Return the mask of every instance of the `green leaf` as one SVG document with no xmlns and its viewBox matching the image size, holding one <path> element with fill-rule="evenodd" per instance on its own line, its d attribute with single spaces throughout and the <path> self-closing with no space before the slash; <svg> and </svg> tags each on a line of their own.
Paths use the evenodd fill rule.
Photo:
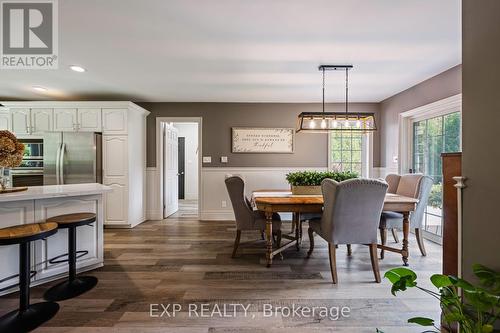
<svg viewBox="0 0 500 333">
<path fill-rule="evenodd" d="M 423 326 L 434 326 L 434 320 L 429 318 L 421 317 L 414 317 L 409 319 L 408 318 L 408 323 L 414 323 Z"/>
<path fill-rule="evenodd" d="M 450 280 L 448 276 L 440 274 L 433 274 L 430 279 L 434 286 L 438 288 L 446 287 L 451 285 L 453 284 L 451 280 Z"/>
<path fill-rule="evenodd" d="M 402 267 L 398 267 L 390 270 L 385 273 L 384 276 L 386 278 L 392 283 L 394 283 L 401 279 L 403 277 L 408 277 L 408 281 L 414 281 L 418 278 L 415 272 L 409 269 Z"/>
<path fill-rule="evenodd" d="M 448 277 L 452 283 L 454 285 L 459 288 L 461 288 L 465 291 L 475 291 L 476 289 L 472 284 L 465 280 L 454 276 L 449 275 Z"/>
<path fill-rule="evenodd" d="M 478 277 L 482 286 L 490 288 L 493 292 L 498 293 L 500 292 L 500 273 L 480 264 L 473 264 L 473 270 L 474 274 Z"/>
</svg>

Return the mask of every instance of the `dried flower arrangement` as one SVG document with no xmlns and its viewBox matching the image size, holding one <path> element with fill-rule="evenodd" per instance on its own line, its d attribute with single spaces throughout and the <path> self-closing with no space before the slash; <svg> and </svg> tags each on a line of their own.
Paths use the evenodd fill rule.
<svg viewBox="0 0 500 333">
<path fill-rule="evenodd" d="M 5 130 L 0 130 L 0 167 L 1 171 L 0 176 L 0 185 L 1 189 L 5 189 L 5 184 L 3 168 L 10 168 L 19 166 L 21 164 L 25 148 L 23 143 L 19 142 L 14 134 L 10 132 Z"/>
</svg>

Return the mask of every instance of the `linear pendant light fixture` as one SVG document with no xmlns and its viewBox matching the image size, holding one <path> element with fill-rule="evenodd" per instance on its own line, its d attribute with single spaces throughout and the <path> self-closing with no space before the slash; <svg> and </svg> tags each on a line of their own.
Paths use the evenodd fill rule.
<svg viewBox="0 0 500 333">
<path fill-rule="evenodd" d="M 353 131 L 367 132 L 376 130 L 375 118 L 373 113 L 349 112 L 348 107 L 348 71 L 354 67 L 351 65 L 320 65 L 318 70 L 322 71 L 322 112 L 303 112 L 299 114 L 298 119 L 297 132 L 322 133 L 333 131 L 340 131 L 344 130 Z M 345 70 L 345 112 L 325 112 L 325 72 L 328 70 Z"/>
</svg>

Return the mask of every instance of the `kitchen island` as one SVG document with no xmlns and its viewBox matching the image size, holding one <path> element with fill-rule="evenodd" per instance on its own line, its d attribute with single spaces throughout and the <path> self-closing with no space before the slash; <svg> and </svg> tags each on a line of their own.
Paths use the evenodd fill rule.
<svg viewBox="0 0 500 333">
<path fill-rule="evenodd" d="M 94 269 L 103 265 L 103 194 L 112 190 L 109 186 L 98 184 L 70 184 L 29 187 L 27 191 L 0 194 L 0 228 L 29 223 L 44 222 L 47 218 L 58 215 L 83 212 L 94 212 L 97 216 L 97 221 L 91 225 L 77 228 L 77 250 L 85 250 L 89 253 L 77 260 L 77 268 L 79 272 Z M 32 279 L 32 285 L 37 285 L 66 276 L 68 271 L 68 263 L 51 264 L 47 262 L 52 258 L 67 253 L 68 245 L 67 229 L 61 229 L 54 235 L 46 239 L 33 242 L 31 246 L 31 269 L 37 273 Z M 0 246 L 0 280 L 18 273 L 19 271 L 18 245 Z M 16 278 L 0 283 L 0 289 L 4 288 L 17 282 Z M 17 290 L 13 288 L 0 293 L 4 294 Z"/>
</svg>

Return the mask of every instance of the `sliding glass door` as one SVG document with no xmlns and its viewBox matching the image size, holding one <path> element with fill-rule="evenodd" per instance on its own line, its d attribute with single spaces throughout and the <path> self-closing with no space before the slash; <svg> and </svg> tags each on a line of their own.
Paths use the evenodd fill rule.
<svg viewBox="0 0 500 333">
<path fill-rule="evenodd" d="M 429 237 L 439 241 L 442 235 L 442 170 L 441 153 L 446 152 L 454 152 L 461 151 L 461 117 L 460 112 L 455 112 L 426 119 L 413 120 L 413 147 L 412 166 L 413 172 L 422 173 L 431 177 L 434 182 L 425 215 L 424 220 L 424 229 Z"/>
</svg>

